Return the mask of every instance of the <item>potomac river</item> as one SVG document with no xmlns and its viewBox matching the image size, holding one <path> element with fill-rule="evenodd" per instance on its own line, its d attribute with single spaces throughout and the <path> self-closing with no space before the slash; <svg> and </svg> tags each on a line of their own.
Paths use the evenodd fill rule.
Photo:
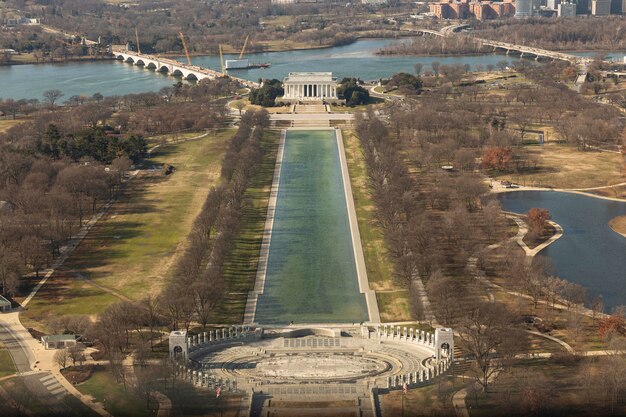
<svg viewBox="0 0 626 417">
<path fill-rule="evenodd" d="M 501 61 L 513 62 L 519 61 L 519 57 L 492 54 L 446 57 L 420 56 L 379 56 L 374 53 L 387 45 L 408 41 L 408 39 L 363 39 L 349 45 L 328 48 L 307 50 L 250 54 L 245 56 L 253 63 L 272 63 L 270 68 L 231 71 L 233 75 L 254 81 L 260 78 L 284 78 L 289 72 L 304 71 L 331 71 L 339 78 L 350 76 L 358 77 L 364 80 L 374 80 L 390 76 L 398 72 L 414 72 L 413 64 L 422 63 L 425 71 L 430 69 L 430 64 L 436 61 L 442 65 L 467 64 L 474 70 L 479 66 L 495 65 Z M 41 99 L 44 91 L 51 89 L 59 89 L 65 94 L 64 99 L 77 95 L 91 95 L 98 92 L 104 95 L 118 95 L 159 90 L 163 87 L 171 86 L 175 82 L 174 78 L 132 65 L 114 61 L 94 61 L 92 62 L 71 62 L 63 64 L 51 64 L 0 66 L 0 98 L 34 98 Z M 194 64 L 219 69 L 219 58 L 211 56 L 192 57 Z M 237 57 L 228 54 L 224 59 Z"/>
</svg>

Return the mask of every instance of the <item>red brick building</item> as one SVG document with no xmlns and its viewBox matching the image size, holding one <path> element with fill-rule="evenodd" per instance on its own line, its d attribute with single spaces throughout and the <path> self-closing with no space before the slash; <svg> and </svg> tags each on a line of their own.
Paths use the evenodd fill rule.
<svg viewBox="0 0 626 417">
<path fill-rule="evenodd" d="M 479 20 L 494 19 L 512 16 L 515 14 L 515 9 L 514 0 L 494 1 L 487 1 L 473 0 L 470 4 L 469 0 L 442 0 L 439 2 L 429 4 L 430 12 L 434 14 L 437 18 L 450 19 L 461 19 L 473 16 Z"/>
</svg>

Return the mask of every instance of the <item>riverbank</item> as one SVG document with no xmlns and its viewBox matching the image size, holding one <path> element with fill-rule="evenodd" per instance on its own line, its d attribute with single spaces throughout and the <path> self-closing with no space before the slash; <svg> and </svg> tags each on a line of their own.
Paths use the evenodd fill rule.
<svg viewBox="0 0 626 417">
<path fill-rule="evenodd" d="M 626 238 L 626 215 L 622 215 L 624 216 L 619 216 L 614 218 L 609 222 L 609 226 L 610 226 L 612 230 Z"/>
<path fill-rule="evenodd" d="M 250 50 L 244 55 L 282 52 L 303 51 L 309 51 L 330 49 L 345 46 L 352 45 L 359 41 L 370 40 L 389 40 L 409 38 L 415 37 L 415 35 L 407 34 L 399 34 L 395 36 L 386 37 L 382 36 L 356 35 L 350 42 L 342 42 L 338 44 L 312 45 L 313 44 L 295 44 L 283 43 L 284 47 L 278 46 L 278 41 L 269 41 L 268 45 L 276 45 L 259 50 Z M 220 53 L 202 51 L 204 52 L 189 52 L 190 57 L 217 57 Z M 175 58 L 180 58 L 185 57 L 185 53 L 172 51 L 159 54 L 164 57 Z M 228 46 L 223 46 L 223 54 L 239 54 L 241 50 Z"/>
<path fill-rule="evenodd" d="M 59 64 L 81 62 L 86 62 L 105 61 L 112 60 L 115 58 L 111 55 L 96 57 L 91 56 L 85 57 L 75 57 L 63 59 L 55 60 L 44 60 L 42 59 L 36 60 L 32 54 L 23 54 L 21 55 L 13 55 L 11 61 L 7 62 L 0 62 L 0 67 L 23 65 L 34 65 L 55 64 Z M 14 60 L 15 58 L 19 58 L 19 60 Z"/>
</svg>

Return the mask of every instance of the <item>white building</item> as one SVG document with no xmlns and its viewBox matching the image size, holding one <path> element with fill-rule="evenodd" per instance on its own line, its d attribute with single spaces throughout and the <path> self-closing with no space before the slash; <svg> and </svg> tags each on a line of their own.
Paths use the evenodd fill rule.
<svg viewBox="0 0 626 417">
<path fill-rule="evenodd" d="M 553 10 L 557 10 L 560 3 L 560 0 L 547 0 L 546 3 L 546 7 L 549 9 Z"/>
<path fill-rule="evenodd" d="M 558 16 L 559 17 L 571 17 L 576 16 L 576 4 L 574 3 L 561 3 L 557 6 Z"/>
<path fill-rule="evenodd" d="M 334 78 L 331 72 L 292 72 L 283 80 L 284 96 L 277 98 L 277 101 L 287 102 L 314 101 L 318 102 L 323 101 L 332 102 L 339 101 L 337 94 L 337 90 L 338 84 L 336 78 Z"/>
<path fill-rule="evenodd" d="M 591 11 L 592 15 L 597 16 L 603 16 L 610 15 L 611 5 L 611 1 L 609 0 L 592 0 L 592 9 Z"/>
<path fill-rule="evenodd" d="M 520 18 L 531 17 L 533 14 L 533 0 L 515 0 L 515 17 Z"/>
</svg>

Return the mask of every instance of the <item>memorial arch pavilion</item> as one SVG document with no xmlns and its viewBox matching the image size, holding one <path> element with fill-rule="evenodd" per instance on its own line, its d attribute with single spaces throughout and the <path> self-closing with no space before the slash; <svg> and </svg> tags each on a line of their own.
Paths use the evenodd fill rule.
<svg viewBox="0 0 626 417">
<path fill-rule="evenodd" d="M 277 98 L 277 101 L 288 102 L 344 102 L 337 95 L 337 90 L 338 84 L 336 78 L 334 78 L 331 72 L 292 72 L 283 80 L 284 96 Z"/>
</svg>

